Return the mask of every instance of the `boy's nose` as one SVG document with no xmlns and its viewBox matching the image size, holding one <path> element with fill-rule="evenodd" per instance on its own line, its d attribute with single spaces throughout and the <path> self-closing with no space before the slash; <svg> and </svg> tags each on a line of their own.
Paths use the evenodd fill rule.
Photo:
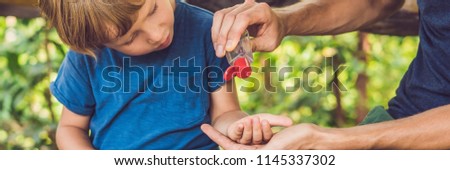
<svg viewBox="0 0 450 170">
<path fill-rule="evenodd" d="M 150 38 L 148 38 L 147 41 L 148 45 L 156 45 L 157 43 L 158 42 Z"/>
<path fill-rule="evenodd" d="M 153 44 L 151 45 L 157 44 L 163 42 L 163 38 L 162 35 L 160 35 L 156 36 L 147 38 L 147 43 L 149 44 Z"/>
<path fill-rule="evenodd" d="M 150 34 L 146 34 L 148 35 L 147 38 L 147 43 L 150 44 L 154 45 L 155 44 L 161 42 L 164 37 L 163 37 L 162 33 L 154 33 Z"/>
</svg>

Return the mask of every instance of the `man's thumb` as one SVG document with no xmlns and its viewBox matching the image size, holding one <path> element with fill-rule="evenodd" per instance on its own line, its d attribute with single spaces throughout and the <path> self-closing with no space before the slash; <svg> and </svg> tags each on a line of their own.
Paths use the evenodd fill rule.
<svg viewBox="0 0 450 170">
<path fill-rule="evenodd" d="M 251 40 L 251 44 L 253 52 L 271 52 L 275 50 L 279 45 L 280 44 L 277 44 L 276 40 L 269 40 L 266 38 L 260 37 L 256 37 Z"/>
</svg>

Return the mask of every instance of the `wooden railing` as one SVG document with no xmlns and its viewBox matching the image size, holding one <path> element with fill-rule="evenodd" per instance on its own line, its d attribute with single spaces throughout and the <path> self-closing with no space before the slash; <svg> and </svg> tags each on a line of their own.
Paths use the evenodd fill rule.
<svg viewBox="0 0 450 170">
<path fill-rule="evenodd" d="M 360 31 L 372 33 L 390 35 L 400 35 L 398 36 L 417 35 L 418 33 L 418 24 L 419 20 L 418 15 L 418 10 L 416 0 L 406 0 L 404 7 L 397 13 L 391 17 L 385 20 L 379 22 Z M 0 16 L 16 16 L 22 18 L 30 18 L 39 16 L 39 12 L 36 8 L 37 0 L 0 0 Z M 232 6 L 239 3 L 243 3 L 243 0 L 220 0 L 216 1 L 208 0 L 186 0 L 186 2 L 199 6 L 214 12 L 215 11 L 223 8 Z M 275 7 L 286 6 L 298 2 L 298 0 L 259 0 L 259 2 L 266 2 L 270 5 Z"/>
</svg>

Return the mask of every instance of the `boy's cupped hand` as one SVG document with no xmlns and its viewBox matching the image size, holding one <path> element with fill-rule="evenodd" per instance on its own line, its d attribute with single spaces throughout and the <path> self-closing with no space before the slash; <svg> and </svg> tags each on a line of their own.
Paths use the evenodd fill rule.
<svg viewBox="0 0 450 170">
<path fill-rule="evenodd" d="M 274 115 L 270 114 L 255 114 L 257 115 L 248 116 L 239 120 L 235 122 L 229 126 L 227 132 L 227 136 L 232 140 L 242 144 L 251 145 L 256 145 L 263 144 L 267 142 L 272 138 L 273 134 L 271 127 L 275 126 L 279 126 L 286 127 L 291 126 L 293 123 L 291 119 L 285 116 Z"/>
</svg>

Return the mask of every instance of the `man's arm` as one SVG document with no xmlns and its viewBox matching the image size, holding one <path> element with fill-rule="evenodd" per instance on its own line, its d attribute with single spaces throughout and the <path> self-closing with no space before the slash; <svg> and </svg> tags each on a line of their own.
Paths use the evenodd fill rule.
<svg viewBox="0 0 450 170">
<path fill-rule="evenodd" d="M 286 35 L 321 35 L 338 34 L 357 30 L 374 23 L 377 21 L 388 17 L 401 8 L 405 0 L 325 0 L 307 0 L 288 7 L 275 10 L 275 12 L 286 25 Z"/>
<path fill-rule="evenodd" d="M 223 136 L 212 128 L 206 125 L 202 126 L 202 130 L 213 140 L 225 149 L 265 149 L 288 150 L 315 149 L 326 149 L 324 150 L 337 149 L 341 150 L 350 149 L 450 149 L 450 105 L 445 105 L 407 118 L 367 125 L 348 128 L 324 128 L 311 124 L 301 124 L 287 128 L 273 136 L 269 143 L 263 146 L 259 145 L 248 146 L 235 143 Z"/>
<path fill-rule="evenodd" d="M 286 129 L 274 136 L 270 142 L 265 147 L 265 149 L 450 149 L 450 105 L 441 106 L 407 118 L 348 128 L 324 128 L 310 124 L 301 124 Z"/>
<path fill-rule="evenodd" d="M 56 140 L 58 148 L 62 150 L 95 150 L 91 143 L 88 134 L 89 128 L 90 116 L 84 116 L 78 115 L 72 112 L 64 107 L 63 109 L 62 116 L 59 123 L 56 134 Z"/>
<path fill-rule="evenodd" d="M 338 139 L 336 144 L 345 147 L 349 147 L 352 145 L 359 149 L 450 149 L 450 105 L 444 106 L 429 110 L 417 115 L 402 119 L 363 126 L 359 126 L 346 129 L 330 129 L 327 134 L 335 133 L 345 138 Z"/>
<path fill-rule="evenodd" d="M 223 57 L 226 51 L 231 51 L 236 47 L 242 34 L 248 29 L 254 38 L 251 43 L 255 51 L 272 51 L 279 46 L 282 39 L 287 35 L 313 35 L 336 34 L 357 30 L 389 16 L 399 9 L 403 6 L 404 0 L 306 0 L 285 8 L 273 9 L 265 3 L 257 3 L 253 0 L 246 0 L 245 3 L 229 8 L 221 10 L 215 13 L 212 29 L 212 37 L 217 56 Z"/>
</svg>

